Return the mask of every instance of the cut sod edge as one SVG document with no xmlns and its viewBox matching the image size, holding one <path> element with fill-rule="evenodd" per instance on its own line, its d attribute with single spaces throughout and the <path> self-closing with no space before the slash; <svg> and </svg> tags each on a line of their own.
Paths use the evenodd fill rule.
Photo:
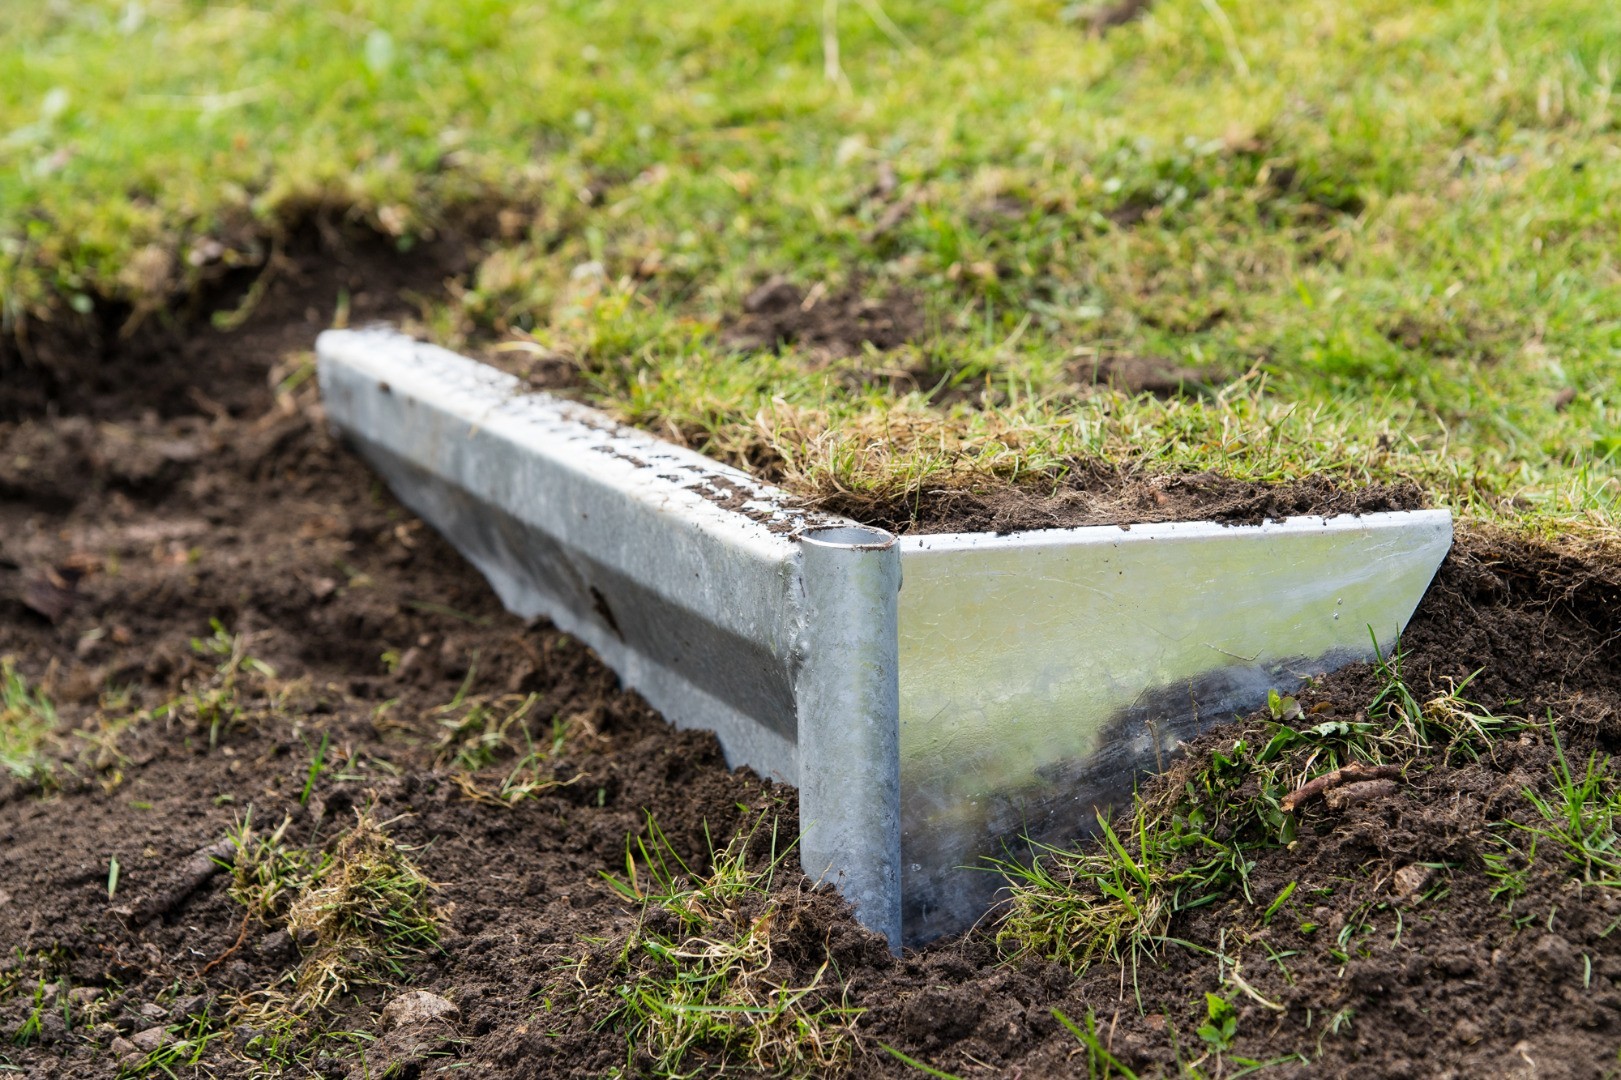
<svg viewBox="0 0 1621 1080">
<path fill-rule="evenodd" d="M 673 723 L 715 731 L 730 763 L 799 786 L 804 870 L 838 887 L 862 921 L 898 948 L 965 927 L 984 913 L 1000 882 L 971 866 L 1039 842 L 1071 840 L 1194 732 L 1313 676 L 1393 644 L 1451 544 L 1451 515 L 1442 509 L 1228 527 L 1211 522 L 907 537 L 801 508 L 788 493 L 573 403 L 525 391 L 513 376 L 385 329 L 325 332 L 317 342 L 327 414 L 408 506 L 436 527 L 485 574 L 507 607 L 523 617 L 545 616 L 586 643 Z"/>
</svg>

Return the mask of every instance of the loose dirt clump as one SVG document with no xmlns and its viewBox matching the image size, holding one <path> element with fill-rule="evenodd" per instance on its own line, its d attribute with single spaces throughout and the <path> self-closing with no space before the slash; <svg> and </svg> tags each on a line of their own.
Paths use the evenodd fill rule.
<svg viewBox="0 0 1621 1080">
<path fill-rule="evenodd" d="M 892 292 L 880 299 L 866 298 L 856 283 L 831 293 L 821 283 L 806 291 L 784 278 L 773 277 L 750 293 L 744 300 L 743 313 L 722 330 L 721 339 L 726 346 L 742 350 L 779 350 L 793 345 L 817 361 L 858 355 L 868 346 L 880 351 L 891 350 L 919 339 L 926 323 L 918 300 L 904 292 Z"/>
<path fill-rule="evenodd" d="M 1513 537 L 1466 528 L 1404 636 L 1398 671 L 1410 703 L 1393 713 L 1390 670 L 1362 664 L 1321 680 L 1293 700 L 1201 736 L 1172 775 L 1144 787 L 1145 806 L 1188 808 L 1195 793 L 1220 790 L 1233 806 L 1271 806 L 1257 764 L 1272 739 L 1382 745 L 1381 773 L 1348 773 L 1293 801 L 1289 819 L 1234 818 L 1228 837 L 1255 837 L 1239 873 L 1198 907 L 1169 906 L 1156 938 L 1122 961 L 1097 954 L 1082 965 L 1006 936 L 999 921 L 895 959 L 831 894 L 796 871 L 794 792 L 746 772 L 728 772 L 711 735 L 673 730 L 567 634 L 505 614 L 477 573 L 401 507 L 328 432 L 308 370 L 310 337 L 335 306 L 337 281 L 311 275 L 303 292 L 290 275 L 233 334 L 204 329 L 167 357 L 190 364 L 202 394 L 155 389 L 160 354 L 110 343 L 94 390 L 69 394 L 38 374 L 0 384 L 0 709 L 14 738 L 0 748 L 0 1062 L 33 1078 L 179 1074 L 193 1060 L 220 1077 L 429 1075 L 443 1066 L 486 1077 L 646 1075 L 679 1044 L 683 1069 L 754 1064 L 892 1078 L 923 1075 L 884 1048 L 961 1076 L 1122 1073 L 1227 1075 L 1257 1060 L 1285 1076 L 1602 1075 L 1621 1044 L 1621 892 L 1609 885 L 1604 810 L 1617 785 L 1604 755 L 1621 751 L 1621 578 L 1613 555 L 1554 551 Z M 1052 501 L 1018 494 L 924 496 L 917 527 L 1002 529 L 1199 516 L 1225 520 L 1414 507 L 1416 490 L 1343 491 L 1320 481 L 1265 487 L 1199 476 L 1159 477 L 1077 468 Z M 387 951 L 344 937 L 356 963 L 326 1004 L 298 1000 L 299 973 L 325 958 L 319 868 L 363 848 L 364 863 L 414 871 L 385 910 L 417 912 L 416 936 Z M 673 972 L 731 970 L 707 998 L 733 1026 L 692 1034 L 657 1009 Z M 1542 811 L 1590 780 L 1584 857 Z M 1493 716 L 1488 738 L 1401 743 L 1398 716 L 1438 727 Z M 238 852 L 273 840 L 274 858 L 242 861 Z M 409 994 L 432 1015 L 405 1023 Z M 352 840 L 364 820 L 387 837 Z"/>
</svg>

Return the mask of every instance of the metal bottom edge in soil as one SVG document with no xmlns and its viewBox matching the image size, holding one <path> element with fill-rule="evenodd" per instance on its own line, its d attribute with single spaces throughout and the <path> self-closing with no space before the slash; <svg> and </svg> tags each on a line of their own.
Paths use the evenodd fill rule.
<svg viewBox="0 0 1621 1080">
<path fill-rule="evenodd" d="M 526 392 L 516 379 L 464 357 L 382 330 L 326 332 L 317 345 L 327 414 L 400 496 L 480 568 L 512 611 L 546 616 L 584 641 L 675 725 L 715 730 L 729 762 L 799 786 L 804 870 L 843 891 L 860 919 L 899 948 L 967 928 L 993 907 L 1001 881 L 984 860 L 1029 857 L 1036 844 L 1061 844 L 1094 830 L 1098 811 L 1127 803 L 1138 777 L 1164 768 L 1184 740 L 1312 677 L 1392 647 L 1451 545 L 1451 514 L 1439 509 L 1227 526 L 1208 522 L 902 537 L 801 508 L 789 494 L 568 401 Z"/>
</svg>

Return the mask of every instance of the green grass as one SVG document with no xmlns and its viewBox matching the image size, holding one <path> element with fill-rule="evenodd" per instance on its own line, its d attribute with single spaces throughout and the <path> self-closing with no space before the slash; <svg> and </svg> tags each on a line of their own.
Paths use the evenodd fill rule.
<svg viewBox="0 0 1621 1080">
<path fill-rule="evenodd" d="M 119 1065 L 117 1075 L 118 1079 L 145 1077 L 173 1077 L 178 1075 L 177 1070 L 191 1070 L 200 1064 L 213 1041 L 227 1034 L 228 1030 L 205 1014 L 187 1018 L 185 1022 L 170 1026 L 167 1030 L 168 1039 L 164 1044 L 129 1063 Z"/>
<path fill-rule="evenodd" d="M 147 712 L 131 709 L 128 694 L 110 686 L 100 695 L 100 708 L 77 727 L 62 725 L 51 697 L 24 677 L 11 657 L 0 657 L 0 770 L 35 782 L 48 791 L 61 782 L 63 774 L 99 774 L 108 791 L 123 781 L 122 767 L 128 761 L 119 748 L 119 738 L 135 724 L 149 718 L 201 733 L 206 731 L 210 748 L 235 730 L 260 723 L 277 712 L 280 687 L 275 681 L 275 670 L 246 652 L 247 636 L 228 633 L 216 619 L 211 621 L 211 636 L 191 639 L 192 650 L 215 665 L 211 674 L 187 678 L 180 695 Z"/>
<path fill-rule="evenodd" d="M 336 1000 L 361 984 L 408 985 L 405 964 L 438 945 L 444 912 L 431 901 L 435 888 L 369 807 L 358 811 L 355 824 L 322 848 L 298 846 L 289 839 L 290 817 L 268 832 L 254 829 L 251 812 L 229 834 L 234 846 L 229 896 L 244 909 L 243 937 L 251 924 L 286 930 L 298 954 L 270 984 L 235 996 L 221 1027 L 200 1020 L 180 1038 L 192 1060 L 204 1053 L 208 1040 L 223 1029 L 247 1032 L 230 1053 L 280 1075 L 331 1053 L 363 1054 L 374 1033 L 349 1029 L 338 1020 Z"/>
<path fill-rule="evenodd" d="M 607 1023 L 626 1037 L 630 1050 L 627 1075 L 712 1075 L 734 1068 L 765 1075 L 827 1075 L 848 1065 L 853 1047 L 853 1025 L 861 1010 L 849 1006 L 838 988 L 839 979 L 830 957 L 805 979 L 786 980 L 772 953 L 794 920 L 793 897 L 772 893 L 773 880 L 792 846 L 779 850 L 773 823 L 769 851 L 762 860 L 749 854 L 764 817 L 709 856 L 707 872 L 696 872 L 678 853 L 650 815 L 645 836 L 635 836 L 627 848 L 625 876 L 607 879 L 624 899 L 640 907 L 641 917 L 615 964 L 615 985 L 587 991 L 619 997 Z M 636 1060 L 642 1054 L 651 1060 L 645 1067 Z"/>
<path fill-rule="evenodd" d="M 395 983 L 404 975 L 402 963 L 438 943 L 440 914 L 430 899 L 434 886 L 386 831 L 386 825 L 369 809 L 357 812 L 357 822 L 344 834 L 287 909 L 286 924 L 295 940 L 309 940 L 294 981 L 296 1007 L 302 1012 L 315 1005 L 324 1005 L 356 981 L 382 979 Z"/>
<path fill-rule="evenodd" d="M 46 694 L 30 685 L 17 670 L 11 657 L 0 658 L 0 769 L 15 776 L 43 784 L 49 782 L 54 772 L 52 762 L 45 752 L 46 741 L 57 732 L 58 720 L 54 704 Z"/>
<path fill-rule="evenodd" d="M 1414 478 L 1445 502 L 1479 516 L 1614 531 L 1621 415 L 1612 385 L 1621 333 L 1616 236 L 1621 178 L 1614 100 L 1621 10 L 1607 0 L 1512 4 L 1451 0 L 1328 0 L 1250 5 L 1158 0 L 1143 19 L 1096 37 L 1069 20 L 1060 0 L 670 5 L 426 1 L 413 5 L 90 0 L 20 7 L 0 28 L 0 168 L 0 291 L 8 333 L 115 298 L 147 318 L 225 264 L 257 265 L 313 207 L 369 224 L 405 248 L 480 209 L 496 234 L 465 290 L 422 311 L 430 332 L 450 343 L 493 337 L 577 364 L 589 395 L 623 417 L 765 471 L 804 493 L 886 500 L 924 486 L 1057 477 L 1075 456 L 1278 480 L 1322 471 L 1346 480 Z M 898 355 L 821 364 L 805 353 L 733 355 L 717 333 L 753 285 L 775 272 L 802 284 L 916 295 L 928 331 Z M 1087 388 L 1075 374 L 1112 355 L 1150 355 L 1206 370 L 1214 394 L 1162 401 Z M 869 376 L 908 367 L 973 391 L 947 407 Z"/>
<path fill-rule="evenodd" d="M 1082 1022 L 1078 1023 L 1059 1010 L 1053 1008 L 1052 1017 L 1075 1037 L 1083 1052 L 1087 1080 L 1139 1080 L 1137 1073 L 1127 1067 L 1109 1050 L 1100 1036 L 1095 1012 L 1089 1009 L 1084 1016 Z M 880 1044 L 883 1050 L 901 1062 L 937 1080 L 964 1080 L 957 1075 L 931 1066 L 885 1044 Z M 1185 1064 L 1179 1063 L 1181 1075 L 1195 1077 L 1202 1076 L 1196 1069 L 1189 1070 Z"/>
<path fill-rule="evenodd" d="M 22 1021 L 11 1034 L 11 1042 L 22 1047 L 38 1041 L 42 1027 L 42 1019 L 49 1005 L 46 996 L 46 982 L 41 978 L 34 989 L 29 1007 L 25 1012 Z"/>
<path fill-rule="evenodd" d="M 452 778 L 467 798 L 487 805 L 507 807 L 585 778 L 582 772 L 567 777 L 553 767 L 569 738 L 593 734 L 588 717 L 555 715 L 544 725 L 533 713 L 541 698 L 537 693 L 484 695 L 469 693 L 476 676 L 475 663 L 451 701 L 430 711 L 439 729 L 436 744 L 438 764 L 450 770 Z M 499 776 L 479 775 L 508 760 Z"/>
<path fill-rule="evenodd" d="M 1540 873 L 1573 877 L 1579 887 L 1621 888 L 1621 781 L 1609 756 L 1592 751 L 1579 771 L 1569 758 L 1551 715 L 1545 728 L 1554 754 L 1550 776 L 1541 784 L 1526 787 L 1521 791 L 1532 812 L 1498 822 L 1489 834 L 1489 849 L 1481 853 L 1484 874 L 1490 882 L 1490 898 L 1503 904 L 1508 918 L 1518 930 L 1538 920 L 1538 911 L 1516 910 Z"/>
<path fill-rule="evenodd" d="M 292 899 L 309 886 L 312 876 L 324 868 L 325 861 L 289 844 L 286 835 L 292 819 L 286 818 L 272 831 L 265 833 L 254 830 L 251 810 L 228 836 L 235 849 L 230 868 L 232 873 L 231 898 L 246 909 L 250 917 L 266 923 L 284 917 Z"/>
<path fill-rule="evenodd" d="M 1548 732 L 1555 754 L 1552 791 L 1548 796 L 1528 787 L 1524 793 L 1537 812 L 1538 821 L 1519 827 L 1532 835 L 1530 851 L 1523 856 L 1527 864 L 1533 861 L 1537 841 L 1561 855 L 1584 884 L 1621 888 L 1621 837 L 1618 833 L 1618 823 L 1621 819 L 1621 780 L 1616 777 L 1610 758 L 1593 751 L 1579 772 L 1571 765 L 1550 717 Z"/>
<path fill-rule="evenodd" d="M 326 767 L 326 754 L 329 746 L 330 732 L 323 732 L 319 746 L 313 751 L 309 767 L 307 771 L 304 785 L 299 797 L 300 806 L 307 805 L 315 787 L 317 781 Z"/>
<path fill-rule="evenodd" d="M 278 709 L 274 694 L 276 673 L 271 666 L 247 653 L 248 634 L 228 632 L 218 619 L 210 619 L 210 636 L 191 638 L 190 645 L 195 655 L 214 664 L 213 672 L 205 677 L 191 677 L 184 681 L 182 694 L 153 709 L 154 718 L 192 730 L 206 730 L 210 750 L 234 732 L 261 723 Z"/>
<path fill-rule="evenodd" d="M 431 901 L 435 887 L 387 831 L 370 807 L 356 811 L 356 822 L 322 851 L 296 847 L 287 840 L 288 819 L 268 834 L 256 833 L 248 817 L 234 830 L 231 897 L 246 909 L 246 918 L 285 928 L 299 947 L 299 962 L 240 1012 L 274 1025 L 284 1025 L 328 1004 L 356 984 L 381 980 L 396 983 L 404 977 L 404 963 L 438 944 L 441 912 Z"/>
<path fill-rule="evenodd" d="M 1499 824 L 1489 835 L 1490 849 L 1482 852 L 1483 871 L 1491 883 L 1490 898 L 1504 904 L 1506 915 L 1518 929 L 1535 921 L 1538 915 L 1515 908 L 1531 888 L 1534 876 L 1555 862 L 1581 885 L 1621 889 L 1621 783 L 1608 756 L 1592 751 L 1579 771 L 1569 758 L 1551 716 L 1546 728 L 1554 754 L 1551 775 L 1543 785 L 1527 786 L 1522 792 L 1533 813 L 1520 820 L 1517 816 Z"/>
<path fill-rule="evenodd" d="M 1280 1058 L 1265 1062 L 1226 1055 L 1237 1030 L 1236 1015 L 1232 1005 L 1217 995 L 1206 994 L 1207 1020 L 1196 1030 L 1206 1051 L 1196 1059 L 1185 1060 L 1172 1032 L 1172 1046 L 1177 1055 L 1175 1074 L 1188 1080 L 1203 1080 L 1207 1077 L 1234 1078 L 1253 1074 L 1283 1063 L 1309 1063 L 1303 1058 Z M 1087 1080 L 1139 1080 L 1139 1074 L 1125 1065 L 1108 1047 L 1095 1011 L 1089 1008 L 1079 1023 L 1060 1010 L 1052 1009 L 1052 1016 L 1079 1044 L 1080 1059 L 1071 1058 L 1072 1075 L 1080 1076 L 1079 1063 L 1084 1062 Z M 957 1075 L 931 1066 L 885 1044 L 879 1044 L 884 1051 L 903 1063 L 936 1080 L 965 1080 Z M 1155 1075 L 1171 1075 L 1163 1071 Z"/>
</svg>

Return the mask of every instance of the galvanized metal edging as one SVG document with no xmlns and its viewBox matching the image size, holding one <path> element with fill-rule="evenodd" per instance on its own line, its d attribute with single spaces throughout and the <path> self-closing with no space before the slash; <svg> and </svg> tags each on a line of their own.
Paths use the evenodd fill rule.
<svg viewBox="0 0 1621 1080">
<path fill-rule="evenodd" d="M 1123 808 L 1142 774 L 1162 770 L 1182 743 L 1215 723 L 1265 704 L 1269 690 L 1291 693 L 1310 678 L 1393 647 L 1451 543 L 1451 516 L 1444 509 L 1323 518 L 1301 517 L 1237 527 L 1205 521 L 1052 530 L 996 536 L 987 534 L 903 537 L 899 624 L 903 919 L 907 941 L 926 940 L 970 924 L 991 905 L 1000 882 L 994 874 L 961 870 L 990 856 L 1030 856 L 1038 845 L 1070 842 L 1096 809 Z"/>
<path fill-rule="evenodd" d="M 800 787 L 801 862 L 809 876 L 836 884 L 865 924 L 900 942 L 896 628 L 899 558 L 894 536 L 841 518 L 804 513 L 781 491 L 697 454 L 614 423 L 596 411 L 548 396 L 525 393 L 515 377 L 389 330 L 328 331 L 318 338 L 319 375 L 327 415 L 410 508 L 429 521 L 484 573 L 509 609 L 526 618 L 543 615 L 587 644 L 674 724 L 716 731 L 730 763 Z"/>
<path fill-rule="evenodd" d="M 899 538 L 853 521 L 807 511 L 771 485 L 564 400 L 528 392 L 514 376 L 386 329 L 324 332 L 316 344 L 327 415 L 410 508 L 434 525 L 485 574 L 508 608 L 525 617 L 544 615 L 585 642 L 674 724 L 715 730 L 729 762 L 800 787 L 801 863 L 811 877 L 835 883 L 863 921 L 899 948 L 971 924 L 991 902 L 997 879 L 969 865 L 1036 840 L 1073 836 L 1133 778 L 1193 732 L 1309 675 L 1370 654 L 1369 628 L 1386 648 L 1407 621 L 1451 541 L 1447 511 L 1292 520 L 1236 529 L 1205 523 Z"/>
</svg>

